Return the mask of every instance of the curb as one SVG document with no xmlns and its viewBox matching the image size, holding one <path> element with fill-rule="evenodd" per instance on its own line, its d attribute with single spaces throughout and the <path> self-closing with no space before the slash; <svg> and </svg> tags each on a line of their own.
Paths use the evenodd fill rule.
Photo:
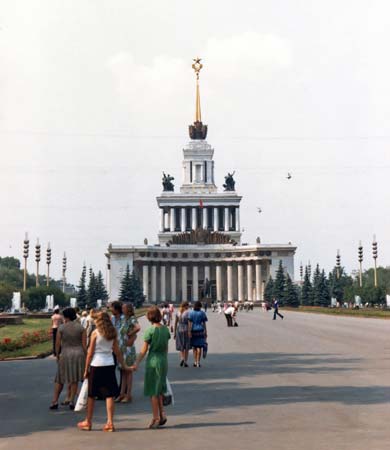
<svg viewBox="0 0 390 450">
<path fill-rule="evenodd" d="M 48 351 L 37 355 L 35 356 L 15 357 L 12 357 L 0 359 L 0 364 L 1 362 L 16 361 L 30 360 L 41 359 L 46 358 L 52 354 L 52 351 Z"/>
</svg>

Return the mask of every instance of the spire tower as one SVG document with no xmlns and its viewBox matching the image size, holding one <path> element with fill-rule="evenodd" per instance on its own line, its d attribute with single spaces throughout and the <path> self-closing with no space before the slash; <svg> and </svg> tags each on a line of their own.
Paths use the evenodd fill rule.
<svg viewBox="0 0 390 450">
<path fill-rule="evenodd" d="M 191 66 L 195 72 L 196 76 L 196 98 L 195 119 L 194 124 L 189 126 L 189 134 L 191 139 L 196 140 L 205 140 L 207 136 L 207 125 L 203 125 L 201 118 L 200 90 L 199 85 L 199 76 L 200 72 L 203 67 L 203 65 L 200 58 L 196 58 L 192 60 L 195 62 Z"/>
</svg>

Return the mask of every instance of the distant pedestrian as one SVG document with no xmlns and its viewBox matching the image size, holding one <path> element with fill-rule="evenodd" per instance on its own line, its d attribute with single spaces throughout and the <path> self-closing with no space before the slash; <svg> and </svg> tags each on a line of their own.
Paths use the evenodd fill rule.
<svg viewBox="0 0 390 450">
<path fill-rule="evenodd" d="M 200 362 L 202 351 L 207 345 L 207 330 L 206 323 L 208 320 L 206 313 L 202 309 L 202 304 L 200 301 L 196 301 L 194 305 L 193 309 L 189 314 L 188 321 L 189 319 L 189 331 L 188 331 L 191 342 L 191 347 L 193 348 L 194 356 L 194 367 L 201 368 Z"/>
<path fill-rule="evenodd" d="M 147 354 L 144 383 L 144 395 L 151 398 L 151 402 L 153 418 L 149 426 L 150 429 L 155 429 L 166 424 L 167 420 L 163 404 L 163 396 L 167 391 L 168 354 L 168 342 L 170 338 L 170 333 L 168 328 L 161 324 L 162 316 L 159 307 L 151 307 L 148 311 L 147 318 L 152 325 L 145 331 L 144 338 L 144 343 L 135 364 L 131 368 L 137 370 L 139 365 Z"/>
<path fill-rule="evenodd" d="M 277 314 L 282 320 L 285 317 L 279 313 L 279 307 L 278 300 L 274 298 L 273 303 L 274 313 L 273 320 L 277 320 L 276 319 Z"/>
<path fill-rule="evenodd" d="M 174 336 L 176 343 L 176 350 L 180 352 L 180 367 L 188 367 L 188 358 L 190 347 L 190 339 L 188 333 L 189 302 L 183 302 L 180 306 L 179 310 L 176 315 L 175 320 L 174 332 Z"/>
<path fill-rule="evenodd" d="M 54 313 L 51 317 L 52 325 L 52 330 L 53 350 L 53 355 L 56 356 L 56 340 L 57 332 L 59 327 L 64 321 L 59 309 L 54 309 Z"/>
<path fill-rule="evenodd" d="M 224 312 L 228 327 L 232 327 L 233 325 L 233 316 L 235 312 L 235 308 L 230 304 L 228 304 L 224 311 Z"/>
<path fill-rule="evenodd" d="M 70 409 L 74 409 L 74 401 L 77 391 L 78 383 L 82 381 L 85 365 L 86 343 L 86 334 L 85 330 L 77 320 L 77 316 L 74 308 L 67 308 L 63 311 L 64 323 L 58 329 L 56 340 L 56 353 L 58 363 L 53 400 L 50 406 L 50 410 L 58 409 L 58 400 L 64 385 L 65 384 L 70 384 L 70 391 L 67 397 Z"/>
<path fill-rule="evenodd" d="M 118 345 L 117 332 L 108 314 L 104 312 L 99 312 L 95 320 L 96 328 L 91 335 L 91 341 L 86 360 L 84 378 L 88 378 L 88 398 L 86 419 L 78 423 L 78 428 L 83 431 L 90 431 L 92 427 L 92 421 L 94 409 L 95 398 L 105 399 L 106 403 L 107 417 L 106 425 L 102 428 L 104 432 L 112 432 L 116 430 L 113 422 L 115 405 L 113 400 L 119 393 L 119 389 L 116 378 L 113 354 L 115 355 L 123 370 L 130 371 L 131 369 L 126 365 Z"/>
</svg>

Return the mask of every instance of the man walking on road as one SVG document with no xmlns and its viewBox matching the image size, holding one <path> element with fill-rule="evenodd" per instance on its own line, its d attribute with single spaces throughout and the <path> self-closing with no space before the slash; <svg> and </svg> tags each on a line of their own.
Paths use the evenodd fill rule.
<svg viewBox="0 0 390 450">
<path fill-rule="evenodd" d="M 276 298 L 275 297 L 273 301 L 274 313 L 273 320 L 276 320 L 276 315 L 278 315 L 282 319 L 285 317 L 279 313 L 278 309 L 279 307 L 278 302 Z"/>
</svg>

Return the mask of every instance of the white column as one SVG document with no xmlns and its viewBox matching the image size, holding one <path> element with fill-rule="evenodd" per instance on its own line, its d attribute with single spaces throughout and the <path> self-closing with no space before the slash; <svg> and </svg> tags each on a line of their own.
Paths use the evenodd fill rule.
<svg viewBox="0 0 390 450">
<path fill-rule="evenodd" d="M 204 276 L 205 280 L 207 278 L 210 282 L 211 278 L 211 275 L 210 266 L 205 266 L 204 269 Z"/>
<path fill-rule="evenodd" d="M 238 266 L 238 299 L 239 301 L 243 301 L 244 299 L 244 267 L 242 263 L 239 263 Z"/>
<path fill-rule="evenodd" d="M 219 264 L 217 264 L 216 267 L 216 288 L 217 294 L 216 292 L 217 297 L 217 301 L 221 301 L 223 300 L 222 295 L 222 266 Z"/>
<path fill-rule="evenodd" d="M 225 231 L 229 231 L 229 208 L 225 207 L 224 212 L 224 229 Z"/>
<path fill-rule="evenodd" d="M 233 295 L 233 265 L 232 263 L 228 263 L 227 268 L 227 292 L 228 290 L 227 297 L 228 301 L 231 302 L 234 300 Z"/>
<path fill-rule="evenodd" d="M 240 232 L 240 209 L 238 206 L 236 209 L 236 231 Z"/>
<path fill-rule="evenodd" d="M 149 299 L 149 268 L 147 264 L 143 265 L 143 293 L 147 302 Z"/>
<path fill-rule="evenodd" d="M 198 289 L 199 281 L 198 270 L 198 266 L 196 265 L 193 266 L 192 283 L 192 289 L 193 301 L 197 301 L 199 300 Z"/>
<path fill-rule="evenodd" d="M 214 207 L 214 211 L 213 209 L 214 215 L 214 231 L 218 231 L 219 227 L 219 220 L 218 207 Z"/>
<path fill-rule="evenodd" d="M 181 283 L 182 281 L 182 301 L 187 301 L 187 268 L 186 266 L 182 266 Z"/>
<path fill-rule="evenodd" d="M 171 300 L 172 302 L 176 302 L 177 298 L 176 289 L 176 267 L 175 265 L 171 265 Z"/>
<path fill-rule="evenodd" d="M 164 230 L 164 209 L 162 208 L 160 208 L 160 232 L 163 232 Z"/>
<path fill-rule="evenodd" d="M 173 232 L 175 231 L 175 208 L 170 208 L 170 231 Z"/>
<path fill-rule="evenodd" d="M 260 301 L 261 299 L 261 266 L 260 261 L 256 261 L 256 301 Z"/>
<path fill-rule="evenodd" d="M 185 208 L 181 208 L 181 231 L 184 232 L 186 231 L 186 210 Z"/>
<path fill-rule="evenodd" d="M 203 207 L 203 229 L 207 230 L 208 226 L 208 215 L 208 211 L 206 207 Z"/>
<path fill-rule="evenodd" d="M 165 302 L 166 300 L 166 267 L 162 265 L 160 268 L 160 273 L 161 293 L 160 298 L 162 302 Z"/>
<path fill-rule="evenodd" d="M 247 264 L 247 299 L 250 301 L 254 300 L 253 299 L 253 275 L 252 264 L 253 263 L 249 262 Z"/>
<path fill-rule="evenodd" d="M 192 229 L 195 230 L 196 230 L 197 226 L 197 210 L 194 206 L 192 209 Z"/>
<path fill-rule="evenodd" d="M 156 303 L 157 301 L 157 267 L 154 263 L 151 268 L 151 301 L 152 303 Z"/>
</svg>

